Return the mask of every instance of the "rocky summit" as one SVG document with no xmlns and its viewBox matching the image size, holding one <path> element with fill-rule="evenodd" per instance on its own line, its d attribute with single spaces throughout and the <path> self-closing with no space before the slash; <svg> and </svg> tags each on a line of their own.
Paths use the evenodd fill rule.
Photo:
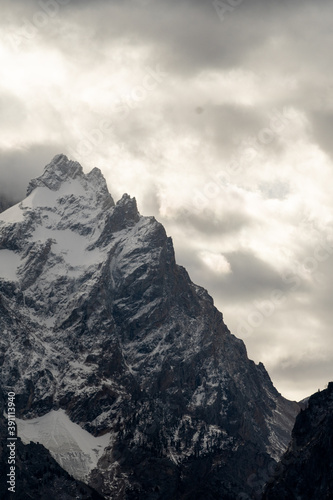
<svg viewBox="0 0 333 500">
<path fill-rule="evenodd" d="M 96 168 L 86 175 L 78 163 L 58 154 L 46 167 L 43 175 L 29 183 L 26 199 L 0 214 L 0 291 L 1 361 L 0 384 L 4 393 L 15 392 L 18 435 L 23 444 L 38 442 L 46 448 L 59 465 L 77 480 L 86 483 L 105 499 L 120 500 L 234 499 L 257 498 L 258 490 L 252 479 L 281 457 L 289 442 L 292 427 L 300 406 L 283 398 L 274 387 L 264 367 L 248 359 L 244 343 L 231 334 L 206 290 L 192 283 L 185 269 L 176 264 L 172 241 L 156 218 L 139 215 L 135 199 L 126 194 L 115 204 L 100 170 Z M 46 498 L 62 498 L 56 489 Z"/>
</svg>

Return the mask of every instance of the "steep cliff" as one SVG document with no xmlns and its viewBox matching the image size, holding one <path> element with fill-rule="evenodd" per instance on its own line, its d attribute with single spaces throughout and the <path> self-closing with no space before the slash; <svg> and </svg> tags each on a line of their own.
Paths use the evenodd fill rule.
<svg viewBox="0 0 333 500">
<path fill-rule="evenodd" d="M 276 473 L 267 486 L 264 496 L 264 500 L 279 500 L 283 499 L 294 500 L 311 500 L 315 499 L 328 500 L 333 499 L 333 382 L 330 382 L 327 389 L 310 396 L 307 409 L 301 411 L 297 418 L 292 434 L 292 439 L 291 443 L 276 469 Z"/>
</svg>

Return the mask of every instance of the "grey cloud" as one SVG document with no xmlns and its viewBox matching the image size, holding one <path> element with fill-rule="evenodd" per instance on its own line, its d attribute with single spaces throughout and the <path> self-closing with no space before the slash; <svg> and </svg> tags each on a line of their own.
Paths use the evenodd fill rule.
<svg viewBox="0 0 333 500">
<path fill-rule="evenodd" d="M 263 42 L 263 30 L 268 33 L 267 27 L 262 20 L 266 13 L 266 7 L 257 19 L 252 17 L 257 15 L 248 10 L 247 15 L 251 15 L 250 19 L 241 14 L 245 10 L 242 4 L 228 17 L 226 23 L 221 23 L 214 9 L 212 2 L 170 2 L 163 1 L 150 3 L 148 7 L 138 2 L 105 2 L 76 2 L 72 0 L 68 5 L 61 7 L 59 14 L 54 21 L 49 23 L 51 30 L 40 29 L 40 33 L 46 41 L 54 29 L 53 24 L 58 25 L 58 44 L 63 44 L 61 24 L 75 18 L 77 24 L 89 28 L 78 31 L 79 37 L 77 43 L 83 47 L 85 38 L 95 39 L 101 44 L 124 37 L 132 41 L 134 46 L 138 42 L 150 45 L 163 61 L 179 73 L 197 72 L 204 68 L 223 66 L 231 67 L 245 59 L 247 52 Z M 33 21 L 33 14 L 42 9 L 38 3 L 33 2 L 19 2 L 14 6 L 5 3 L 9 14 L 15 14 L 19 24 L 22 24 L 22 16 L 28 16 L 28 20 Z M 63 45 L 63 50 L 73 51 L 73 47 Z"/>
<path fill-rule="evenodd" d="M 281 386 L 285 388 L 291 388 L 293 386 L 303 393 L 305 397 L 311 395 L 317 388 L 321 390 L 325 388 L 327 383 L 333 379 L 332 360 L 328 359 L 324 360 L 322 356 L 318 357 L 296 360 L 292 354 L 291 356 L 283 359 L 278 366 L 269 366 L 269 373 L 273 379 L 278 379 Z M 309 380 L 311 381 L 309 385 Z"/>
<path fill-rule="evenodd" d="M 232 272 L 228 274 L 220 274 L 206 267 L 205 265 L 197 255 L 189 255 L 185 248 L 179 248 L 176 252 L 177 261 L 189 269 L 192 269 L 191 278 L 194 282 L 203 286 L 222 304 L 240 304 L 267 297 L 274 290 L 280 290 L 286 294 L 290 294 L 290 286 L 274 268 L 248 251 L 241 251 L 223 254 L 230 264 Z"/>
<path fill-rule="evenodd" d="M 95 1 L 70 0 L 67 5 L 60 6 L 65 13 L 73 11 L 79 21 L 95 27 L 94 36 L 102 40 L 120 35 L 140 35 L 140 40 L 151 40 L 168 46 L 186 54 L 187 64 L 198 62 L 202 67 L 213 63 L 214 67 L 225 61 L 232 65 L 246 59 L 249 52 L 255 47 L 259 47 L 264 40 L 283 35 L 297 19 L 297 30 L 306 29 L 303 21 L 311 21 L 313 26 L 320 21 L 316 18 L 316 8 L 319 13 L 330 7 L 329 2 L 323 2 L 309 11 L 308 6 L 312 4 L 309 0 L 304 2 L 273 0 L 267 1 L 246 0 L 237 7 L 221 22 L 214 8 L 212 1 L 172 1 L 168 0 L 152 1 L 139 0 L 122 2 L 101 0 Z M 6 12 L 18 13 L 22 9 L 30 9 L 31 13 L 41 8 L 39 3 L 34 0 L 13 2 L 3 2 Z M 305 44 L 311 37 L 311 30 L 307 30 L 308 35 L 304 40 Z M 297 43 L 302 46 L 302 39 L 298 39 Z"/>
<path fill-rule="evenodd" d="M 251 137 L 255 139 L 260 130 L 267 126 L 271 120 L 265 109 L 260 109 L 249 106 L 228 103 L 217 105 L 210 103 L 198 103 L 201 113 L 195 114 L 195 109 L 190 101 L 185 103 L 179 103 L 175 110 L 172 107 L 165 110 L 165 115 L 169 122 L 173 123 L 174 128 L 184 132 L 184 128 L 199 135 L 204 143 L 212 145 L 221 157 L 228 157 L 239 154 L 242 147 L 242 143 Z M 213 96 L 214 99 L 225 98 L 228 96 Z M 268 147 L 273 148 L 274 142 Z"/>
<path fill-rule="evenodd" d="M 312 125 L 313 136 L 315 140 L 327 154 L 333 157 L 333 146 L 332 142 L 333 122 L 333 110 L 324 110 L 320 112 L 319 111 L 310 113 L 309 114 Z"/>
<path fill-rule="evenodd" d="M 260 259 L 250 252 L 240 252 L 226 253 L 225 256 L 231 265 L 232 273 L 228 274 L 224 280 L 225 288 L 225 300 L 237 300 L 237 297 L 244 298 L 251 300 L 258 298 L 266 298 L 273 290 L 278 289 L 286 293 L 289 293 L 289 287 L 280 274 L 269 264 Z"/>
<path fill-rule="evenodd" d="M 179 213 L 175 220 L 179 226 L 182 226 L 188 228 L 192 228 L 206 238 L 214 238 L 218 236 L 222 238 L 227 235 L 238 231 L 243 227 L 252 225 L 252 218 L 241 212 L 227 212 L 220 215 L 217 214 L 209 208 L 197 214 L 192 211 L 190 206 L 188 211 Z"/>
<path fill-rule="evenodd" d="M 282 150 L 277 139 L 279 134 L 273 134 L 272 139 L 268 145 L 257 139 L 261 131 L 268 129 L 272 119 L 268 110 L 256 107 L 226 104 L 212 107 L 211 113 L 207 112 L 202 120 L 203 124 L 203 129 L 208 140 L 214 144 L 220 155 L 229 155 L 237 158 L 242 152 L 247 141 L 256 141 L 260 148 L 274 154 Z"/>
<path fill-rule="evenodd" d="M 61 14 L 64 26 L 67 22 L 76 20 L 76 24 L 81 26 L 74 35 L 72 22 L 70 35 L 60 29 L 43 31 L 44 41 L 56 44 L 74 64 L 91 65 L 92 71 L 96 63 L 107 62 L 105 51 L 108 46 L 124 39 L 133 44 L 133 51 L 137 44 L 144 44 L 151 49 L 150 57 L 167 68 L 169 75 L 190 75 L 208 69 L 229 69 L 243 67 L 259 73 L 263 71 L 285 73 L 286 81 L 295 77 L 296 89 L 281 88 L 269 106 L 288 103 L 307 110 L 311 104 L 308 100 L 308 91 L 303 89 L 304 79 L 313 80 L 313 71 L 329 71 L 327 67 L 329 40 L 323 19 L 329 19 L 332 7 L 328 2 L 323 2 L 319 8 L 309 2 L 249 1 L 241 4 L 221 23 L 211 2 L 153 2 L 143 6 L 140 2 L 94 2 L 72 0 Z M 183 128 L 187 127 L 202 134 L 202 138 L 214 144 L 221 155 L 237 153 L 236 139 L 242 140 L 247 134 L 255 134 L 266 124 L 265 110 L 253 109 L 231 106 L 210 107 L 203 103 L 205 110 L 200 116 L 189 116 L 178 102 L 178 115 Z M 329 136 L 331 125 L 329 116 L 312 116 L 316 141 L 326 150 L 330 149 Z M 279 141 L 274 141 L 267 149 L 272 153 L 279 149 Z M 173 123 L 177 127 L 177 117 L 172 117 L 171 111 L 165 110 L 170 119 L 176 118 Z M 315 99 L 323 89 L 319 86 Z"/>
<path fill-rule="evenodd" d="M 277 63 L 292 73 L 297 71 L 298 55 L 302 53 L 302 60 L 306 60 L 312 65 L 317 63 L 314 59 L 313 32 L 318 33 L 319 24 L 323 19 L 322 10 L 328 10 L 327 15 L 331 12 L 328 2 L 316 7 L 310 8 L 310 2 L 281 2 L 277 0 L 268 2 L 248 1 L 239 5 L 221 22 L 211 2 L 171 2 L 162 1 L 149 4 L 149 8 L 130 2 L 123 3 L 121 7 L 115 2 L 96 4 L 84 2 L 85 8 L 80 10 L 81 1 L 71 5 L 81 22 L 95 26 L 94 37 L 102 41 L 119 37 L 130 36 L 134 43 L 139 40 L 154 47 L 164 61 L 178 73 L 188 73 L 200 71 L 205 68 L 231 68 L 241 64 L 261 65 L 266 62 Z M 282 42 L 281 47 L 272 43 L 273 38 Z M 284 41 L 288 42 L 288 53 L 284 47 Z M 319 63 L 324 64 L 320 55 Z M 316 29 L 308 29 L 309 24 Z M 316 8 L 320 16 L 316 15 Z M 309 49 L 305 54 L 304 49 Z"/>
<path fill-rule="evenodd" d="M 160 201 L 157 192 L 157 188 L 153 183 L 151 186 L 147 186 L 146 192 L 144 193 L 142 206 L 140 208 L 139 206 L 139 210 L 143 215 L 147 215 L 149 216 L 153 214 L 157 215 L 159 213 L 160 205 Z"/>
<path fill-rule="evenodd" d="M 40 175 L 43 171 L 44 166 L 49 163 L 52 158 L 61 151 L 60 146 L 41 144 L 39 145 L 33 145 L 26 149 L 3 151 L 0 152 L 1 159 L 0 166 L 0 192 L 11 198 L 15 203 L 21 200 L 25 197 L 27 187 L 30 180 Z"/>
</svg>

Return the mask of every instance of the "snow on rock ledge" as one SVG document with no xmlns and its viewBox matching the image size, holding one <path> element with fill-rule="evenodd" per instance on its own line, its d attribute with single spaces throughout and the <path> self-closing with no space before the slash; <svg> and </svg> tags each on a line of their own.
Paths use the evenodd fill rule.
<svg viewBox="0 0 333 500">
<path fill-rule="evenodd" d="M 78 425 L 72 422 L 63 410 L 52 411 L 41 417 L 28 420 L 16 419 L 18 434 L 24 444 L 29 444 L 30 442 L 39 443 L 49 450 L 54 459 L 58 462 L 61 467 L 78 480 L 87 481 L 91 472 L 97 465 L 99 459 L 103 454 L 110 441 L 111 434 L 109 433 L 99 437 L 95 437 Z"/>
</svg>

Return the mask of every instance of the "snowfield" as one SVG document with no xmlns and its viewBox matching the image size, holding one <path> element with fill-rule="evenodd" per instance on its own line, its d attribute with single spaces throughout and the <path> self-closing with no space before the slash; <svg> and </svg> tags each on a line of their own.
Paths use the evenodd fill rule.
<svg viewBox="0 0 333 500">
<path fill-rule="evenodd" d="M 24 444 L 32 442 L 41 444 L 48 449 L 53 457 L 59 464 L 63 468 L 77 480 L 87 481 L 92 470 L 97 467 L 98 460 L 103 454 L 106 448 L 110 443 L 111 434 L 109 433 L 99 437 L 95 437 L 78 425 L 72 422 L 63 410 L 52 411 L 41 417 L 28 420 L 16 419 L 18 434 Z"/>
</svg>

